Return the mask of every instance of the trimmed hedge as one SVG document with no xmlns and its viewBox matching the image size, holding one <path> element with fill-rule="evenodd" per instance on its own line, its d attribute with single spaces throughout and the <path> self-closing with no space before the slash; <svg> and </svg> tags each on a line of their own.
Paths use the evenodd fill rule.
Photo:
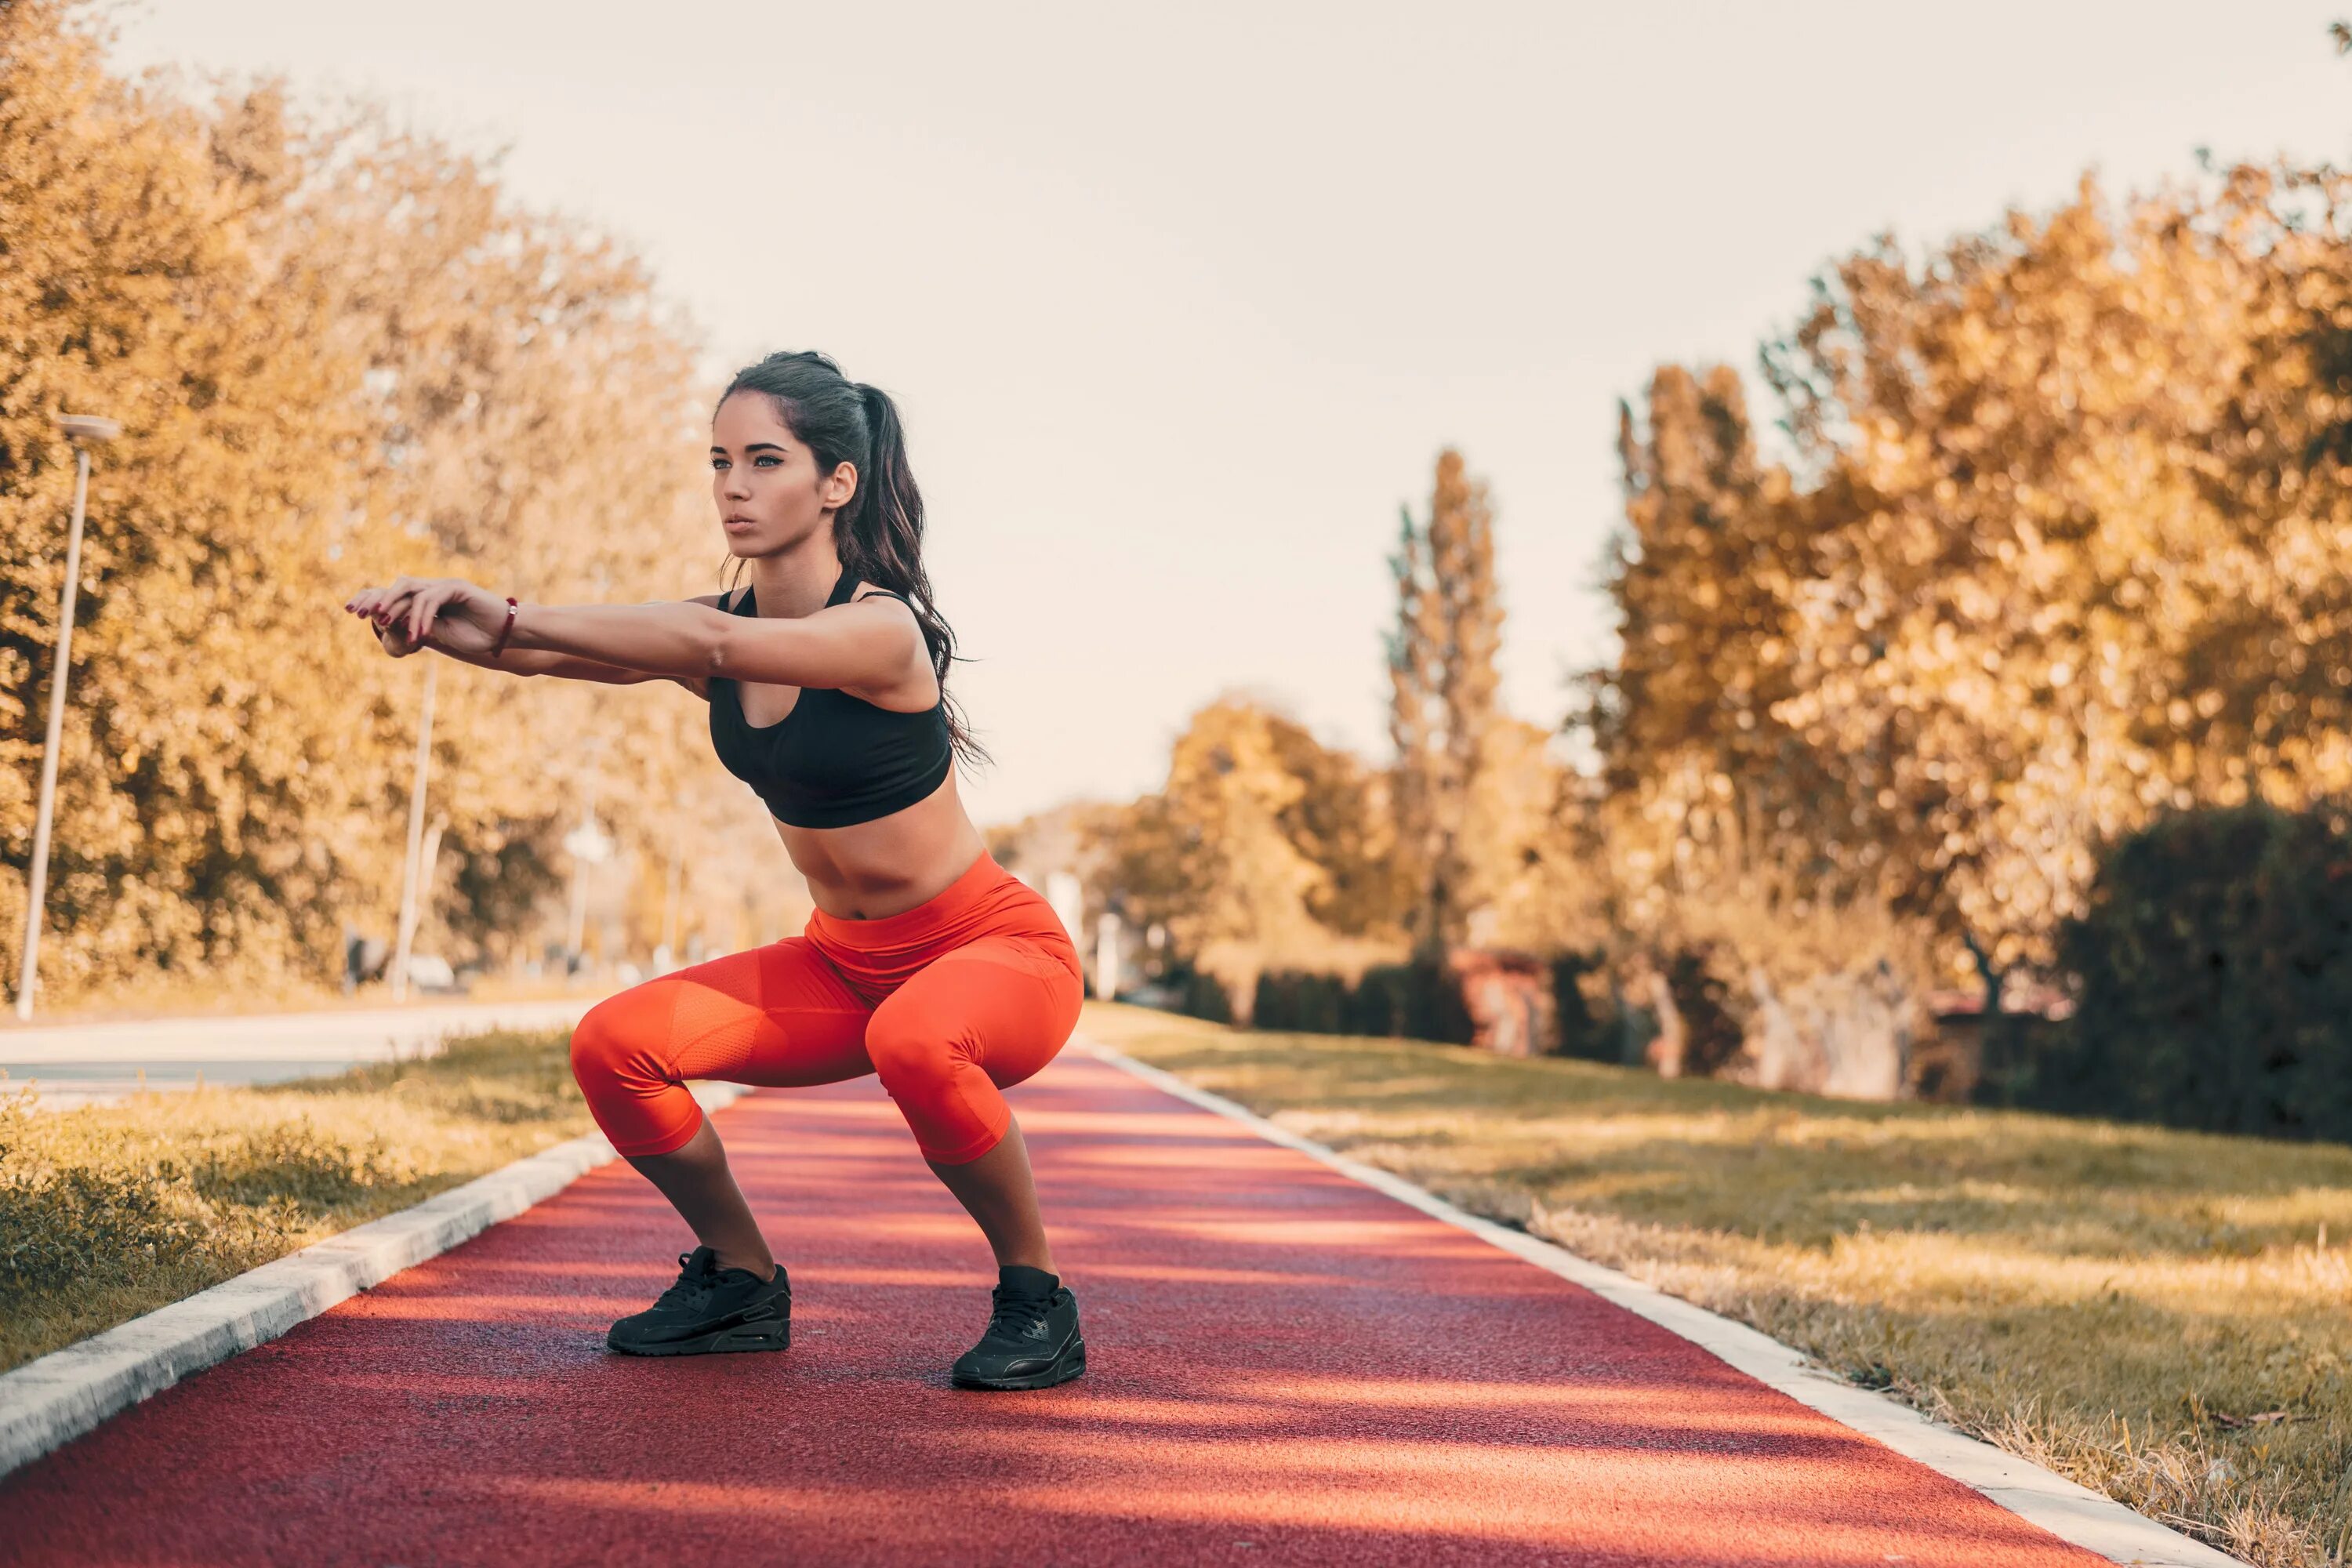
<svg viewBox="0 0 2352 1568">
<path fill-rule="evenodd" d="M 2043 1035 L 2008 1089 L 2017 1100 L 2044 1109 L 2146 1121 L 2213 1131 L 2352 1141 L 2352 837 L 2338 811 L 2292 813 L 2257 805 L 2171 815 L 2113 846 L 2103 858 L 2084 916 L 2063 929 L 2060 957 L 2083 987 L 2070 1027 Z"/>
<path fill-rule="evenodd" d="M 1180 1014 L 1218 1023 L 1232 1023 L 1230 1000 L 1223 985 L 1213 976 L 1194 970 L 1186 964 L 1171 965 L 1159 983 L 1176 993 L 1170 1009 Z"/>
<path fill-rule="evenodd" d="M 1353 985 L 1335 975 L 1291 971 L 1267 972 L 1260 976 L 1255 994 L 1252 1026 L 1260 1030 L 1414 1038 L 1468 1045 L 1473 1037 L 1472 1021 L 1457 980 L 1436 960 L 1370 967 Z"/>
</svg>

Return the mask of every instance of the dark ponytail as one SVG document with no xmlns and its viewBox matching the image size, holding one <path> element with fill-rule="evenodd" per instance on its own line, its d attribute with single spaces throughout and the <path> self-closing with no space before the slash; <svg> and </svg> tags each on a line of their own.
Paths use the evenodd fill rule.
<svg viewBox="0 0 2352 1568">
<path fill-rule="evenodd" d="M 858 473 L 856 495 L 835 519 L 835 544 L 845 570 L 859 580 L 905 595 L 911 600 L 940 688 L 946 721 L 956 754 L 968 765 L 986 763 L 989 755 L 973 737 L 960 706 L 947 694 L 946 679 L 956 656 L 953 632 L 936 610 L 922 558 L 923 503 L 907 458 L 902 421 L 891 399 L 878 388 L 850 383 L 829 357 L 814 352 L 773 353 L 736 374 L 719 401 L 746 391 L 763 395 L 795 437 L 813 449 L 821 476 L 848 461 Z"/>
</svg>

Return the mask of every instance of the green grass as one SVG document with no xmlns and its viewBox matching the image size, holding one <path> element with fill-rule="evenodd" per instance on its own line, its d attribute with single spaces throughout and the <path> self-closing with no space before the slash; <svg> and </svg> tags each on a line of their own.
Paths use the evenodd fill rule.
<svg viewBox="0 0 2352 1568">
<path fill-rule="evenodd" d="M 1774 1335 L 1856 1382 L 1880 1389 L 2268 1568 L 2343 1568 L 2352 1549 L 2352 1148 L 2212 1136 L 2011 1112 L 1826 1100 L 1559 1059 L 1513 1060 L 1412 1041 L 1248 1033 L 1142 1010 L 1089 1004 L 1085 1026 L 1095 1037 L 1241 1102 L 1293 1130 Z"/>
<path fill-rule="evenodd" d="M 592 1128 L 569 1071 L 564 1034 L 549 1034 L 492 1033 L 454 1042 L 444 1054 L 279 1086 L 141 1094 L 122 1103 L 51 1113 L 32 1110 L 23 1091 L 0 1096 L 0 1370 L 61 1347 L 369 1219 L 391 1213 Z"/>
</svg>

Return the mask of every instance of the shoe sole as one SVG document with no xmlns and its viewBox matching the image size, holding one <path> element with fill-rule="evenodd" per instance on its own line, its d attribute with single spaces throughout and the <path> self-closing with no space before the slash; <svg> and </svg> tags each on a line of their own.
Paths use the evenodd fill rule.
<svg viewBox="0 0 2352 1568">
<path fill-rule="evenodd" d="M 951 1373 L 951 1385 L 961 1388 L 992 1391 L 1019 1391 L 1046 1388 L 1075 1379 L 1086 1371 L 1086 1353 L 1083 1340 L 1075 1338 L 1051 1364 L 1038 1372 L 1011 1378 L 989 1379 L 960 1373 Z"/>
<path fill-rule="evenodd" d="M 787 1350 L 790 1341 L 788 1322 L 763 1321 L 738 1325 L 692 1339 L 629 1346 L 607 1340 L 607 1348 L 616 1353 L 644 1356 L 666 1356 Z"/>
</svg>

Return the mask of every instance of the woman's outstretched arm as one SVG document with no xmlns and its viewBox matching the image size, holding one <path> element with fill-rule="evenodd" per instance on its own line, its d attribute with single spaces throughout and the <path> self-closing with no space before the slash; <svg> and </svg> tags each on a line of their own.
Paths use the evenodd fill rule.
<svg viewBox="0 0 2352 1568">
<path fill-rule="evenodd" d="M 511 611 L 504 599 L 463 581 L 402 579 L 388 589 L 370 590 L 354 598 L 382 605 L 412 637 L 426 637 L 438 647 L 517 650 L 567 655 L 686 681 L 716 676 L 758 683 L 874 691 L 928 680 L 931 668 L 919 629 L 905 605 L 879 596 L 794 619 L 733 616 L 703 601 L 622 605 L 523 605 Z"/>
<path fill-rule="evenodd" d="M 368 590 L 355 596 L 346 607 L 371 619 L 384 652 L 400 658 L 426 648 L 477 667 L 524 677 L 545 676 L 608 684 L 634 684 L 669 679 L 707 698 L 708 690 L 700 679 L 667 677 L 596 659 L 542 649 L 523 649 L 509 646 L 494 653 L 443 619 L 420 640 L 410 640 L 407 621 L 374 602 L 388 590 Z M 711 605 L 716 597 L 704 597 L 688 603 Z M 456 636 L 434 635 L 456 631 Z"/>
</svg>

